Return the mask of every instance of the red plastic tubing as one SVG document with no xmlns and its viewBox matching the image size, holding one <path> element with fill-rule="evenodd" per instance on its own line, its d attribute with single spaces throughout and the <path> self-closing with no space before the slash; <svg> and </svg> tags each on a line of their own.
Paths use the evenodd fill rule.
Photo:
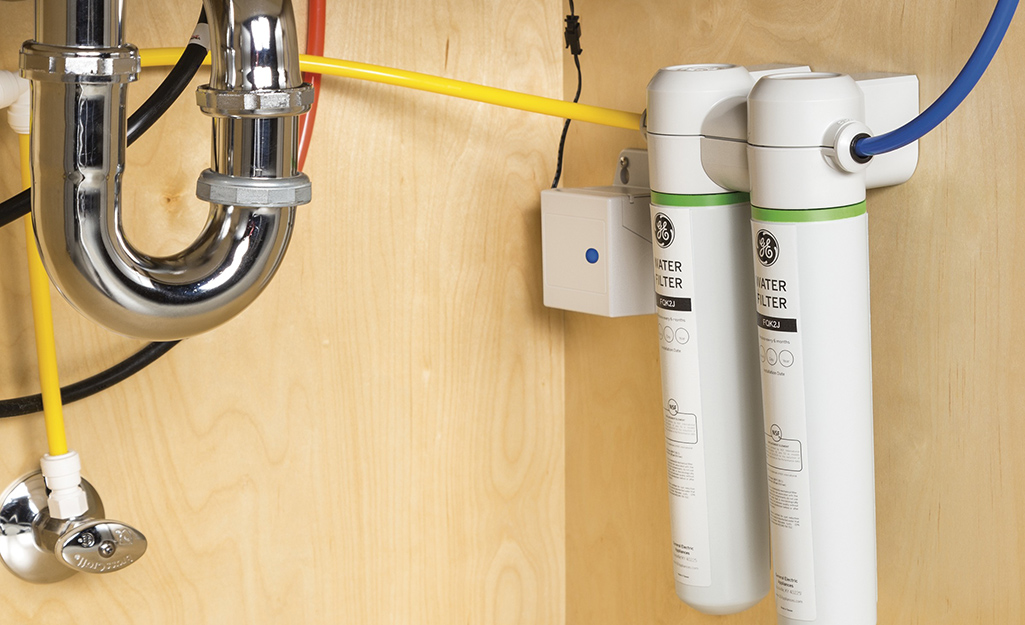
<svg viewBox="0 0 1025 625">
<path fill-rule="evenodd" d="M 326 0 L 309 0 L 308 8 L 307 35 L 307 55 L 324 56 L 326 17 Z M 314 89 L 314 100 L 310 110 L 300 119 L 299 140 L 299 153 L 298 170 L 303 171 L 313 132 L 319 99 L 321 83 L 321 74 L 315 73 L 303 72 L 303 80 L 311 84 Z"/>
</svg>

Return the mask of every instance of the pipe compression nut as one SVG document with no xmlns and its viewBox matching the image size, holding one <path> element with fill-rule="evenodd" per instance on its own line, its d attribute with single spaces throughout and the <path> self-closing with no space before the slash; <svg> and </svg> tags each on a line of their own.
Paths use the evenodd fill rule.
<svg viewBox="0 0 1025 625">
<path fill-rule="evenodd" d="M 307 112 L 311 108 L 314 98 L 313 86 L 308 83 L 304 83 L 298 87 L 281 89 L 261 89 L 246 91 L 232 91 L 215 89 L 206 84 L 197 89 L 197 104 L 205 114 L 215 117 L 255 118 L 296 116 Z"/>
<path fill-rule="evenodd" d="M 141 65 L 137 47 L 127 44 L 114 48 L 99 48 L 93 49 L 47 45 L 29 41 L 25 43 L 20 53 L 20 65 L 22 76 L 31 80 L 70 83 L 127 83 L 137 80 Z"/>
<path fill-rule="evenodd" d="M 200 176 L 197 182 L 196 194 L 199 199 L 216 204 L 228 206 L 238 206 L 268 208 L 289 208 L 310 203 L 312 199 L 312 189 L 310 179 L 304 174 L 300 173 L 293 177 L 270 179 L 236 177 L 218 173 L 208 168 Z"/>
</svg>

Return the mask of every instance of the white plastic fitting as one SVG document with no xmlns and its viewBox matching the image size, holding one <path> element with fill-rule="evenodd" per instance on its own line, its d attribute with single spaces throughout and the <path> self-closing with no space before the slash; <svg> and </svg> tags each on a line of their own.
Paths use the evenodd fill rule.
<svg viewBox="0 0 1025 625">
<path fill-rule="evenodd" d="M 20 135 L 26 135 L 30 134 L 31 105 L 31 92 L 27 89 L 14 103 L 8 107 L 8 122 L 14 132 Z"/>
<path fill-rule="evenodd" d="M 5 70 L 0 70 L 0 108 L 6 108 L 15 102 L 23 92 L 27 91 L 30 85 L 29 81 L 21 77 L 16 73 Z"/>
<path fill-rule="evenodd" d="M 848 173 L 853 173 L 867 170 L 870 159 L 858 159 L 853 152 L 853 145 L 856 139 L 863 136 L 871 136 L 871 130 L 867 125 L 859 121 L 845 120 L 836 123 L 830 133 L 834 135 L 832 142 L 832 152 L 826 151 L 836 167 Z"/>
<path fill-rule="evenodd" d="M 19 134 L 29 134 L 29 122 L 31 118 L 32 106 L 32 93 L 29 89 L 32 83 L 12 72 L 0 69 L 0 109 L 7 109 L 7 122 L 13 131 Z"/>
<path fill-rule="evenodd" d="M 62 519 L 71 519 L 85 514 L 89 510 L 86 495 L 81 486 L 81 464 L 79 456 L 74 450 L 65 454 L 57 456 L 44 455 L 40 462 L 42 472 L 47 488 L 51 491 L 48 497 L 49 514 L 51 518 Z"/>
<path fill-rule="evenodd" d="M 8 121 L 13 130 L 19 134 L 28 134 L 30 130 L 30 110 L 31 106 L 30 82 L 14 73 L 6 70 L 0 72 L 0 109 L 8 107 Z"/>
</svg>

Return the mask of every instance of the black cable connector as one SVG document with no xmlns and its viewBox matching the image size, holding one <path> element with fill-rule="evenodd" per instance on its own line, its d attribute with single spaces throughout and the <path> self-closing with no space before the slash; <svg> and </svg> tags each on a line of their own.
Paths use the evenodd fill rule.
<svg viewBox="0 0 1025 625">
<path fill-rule="evenodd" d="M 582 33 L 579 16 L 574 15 L 568 15 L 565 19 L 565 29 L 564 33 L 566 45 L 566 48 L 569 48 L 572 55 L 576 56 L 581 54 L 582 50 L 580 42 Z"/>
<path fill-rule="evenodd" d="M 577 74 L 577 86 L 573 102 L 577 103 L 580 98 L 582 87 L 582 75 L 579 57 L 582 51 L 580 43 L 581 33 L 580 18 L 575 15 L 575 9 L 573 0 L 569 0 L 570 14 L 566 16 L 565 21 L 566 26 L 565 33 L 566 48 L 570 48 Z M 551 187 L 553 189 L 557 188 L 561 179 L 565 145 L 571 120 L 566 118 L 562 131 L 557 154 L 556 172 Z"/>
</svg>

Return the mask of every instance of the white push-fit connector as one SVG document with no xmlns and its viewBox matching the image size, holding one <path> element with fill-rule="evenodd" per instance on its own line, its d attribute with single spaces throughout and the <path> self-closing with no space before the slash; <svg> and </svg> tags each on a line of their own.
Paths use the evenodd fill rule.
<svg viewBox="0 0 1025 625">
<path fill-rule="evenodd" d="M 23 92 L 27 91 L 29 87 L 29 81 L 20 77 L 17 73 L 5 70 L 0 70 L 0 108 L 5 108 L 15 102 Z"/>
<path fill-rule="evenodd" d="M 62 519 L 68 519 L 84 515 L 89 510 L 86 495 L 81 486 L 81 465 L 79 455 L 74 450 L 58 456 L 44 455 L 40 462 L 43 476 L 47 487 L 50 491 L 48 498 L 49 513 L 51 518 Z"/>
<path fill-rule="evenodd" d="M 840 120 L 827 132 L 827 145 L 832 145 L 832 151 L 827 150 L 827 154 L 832 160 L 835 167 L 841 171 L 849 173 L 855 173 L 866 170 L 871 160 L 860 158 L 854 154 L 853 145 L 859 138 L 872 136 L 870 128 L 864 123 L 854 120 Z"/>
<path fill-rule="evenodd" d="M 26 135 L 30 134 L 31 105 L 31 91 L 26 89 L 16 101 L 8 107 L 8 123 L 15 133 L 22 135 Z"/>
<path fill-rule="evenodd" d="M 14 73 L 6 70 L 0 70 L 0 109 L 8 108 L 8 121 L 12 129 L 19 134 L 30 134 L 30 109 L 31 101 L 30 82 Z"/>
</svg>

